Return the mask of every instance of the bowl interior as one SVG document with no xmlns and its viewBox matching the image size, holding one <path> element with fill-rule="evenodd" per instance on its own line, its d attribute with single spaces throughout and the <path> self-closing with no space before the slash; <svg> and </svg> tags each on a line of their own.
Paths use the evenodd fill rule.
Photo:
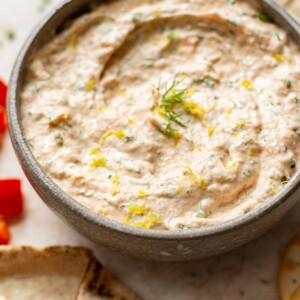
<svg viewBox="0 0 300 300">
<path fill-rule="evenodd" d="M 277 206 L 279 206 L 296 191 L 300 181 L 300 170 L 278 194 L 273 197 L 268 199 L 258 207 L 247 213 L 239 217 L 221 224 L 195 229 L 165 231 L 159 230 L 149 230 L 132 227 L 109 219 L 92 211 L 79 203 L 63 191 L 42 169 L 33 156 L 23 134 L 20 111 L 20 93 L 22 89 L 22 85 L 26 76 L 26 68 L 33 54 L 47 41 L 56 34 L 61 32 L 67 22 L 89 11 L 89 5 L 94 1 L 90 0 L 70 0 L 62 2 L 60 6 L 55 9 L 35 28 L 23 47 L 16 61 L 11 78 L 9 89 L 9 100 L 8 107 L 9 125 L 12 142 L 20 162 L 28 178 L 40 195 L 50 207 L 58 209 L 63 206 L 69 214 L 75 214 L 87 220 L 95 225 L 104 227 L 121 232 L 128 235 L 133 235 L 146 238 L 170 240 L 171 239 L 178 239 L 182 240 L 203 237 L 220 235 L 237 227 L 242 227 L 258 218 L 262 218 Z M 297 22 L 279 6 L 270 0 L 261 0 L 257 2 L 261 5 L 263 11 L 269 15 L 274 21 L 287 31 L 297 44 L 300 45 L 300 28 Z"/>
</svg>

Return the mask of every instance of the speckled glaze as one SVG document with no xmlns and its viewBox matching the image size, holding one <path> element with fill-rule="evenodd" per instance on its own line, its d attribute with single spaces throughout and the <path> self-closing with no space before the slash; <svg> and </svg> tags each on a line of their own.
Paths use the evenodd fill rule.
<svg viewBox="0 0 300 300">
<path fill-rule="evenodd" d="M 196 229 L 167 231 L 149 230 L 140 229 L 122 224 L 104 217 L 88 209 L 70 197 L 45 174 L 32 155 L 23 135 L 20 117 L 20 93 L 29 60 L 36 50 L 58 32 L 64 23 L 71 18 L 76 17 L 86 10 L 91 0 L 70 0 L 64 2 L 47 16 L 35 29 L 25 44 L 20 53 L 15 64 L 10 83 L 8 102 L 9 127 L 13 145 L 19 160 L 28 178 L 45 203 L 77 231 L 99 244 L 114 250 L 143 259 L 166 261 L 180 261 L 197 259 L 219 254 L 240 246 L 260 235 L 282 218 L 297 201 L 300 190 L 300 173 L 298 172 L 283 190 L 257 208 L 246 214 L 231 221 L 218 225 Z M 289 32 L 300 47 L 300 25 L 282 9 L 270 0 L 259 0 L 263 10 L 267 13 L 283 28 Z"/>
</svg>

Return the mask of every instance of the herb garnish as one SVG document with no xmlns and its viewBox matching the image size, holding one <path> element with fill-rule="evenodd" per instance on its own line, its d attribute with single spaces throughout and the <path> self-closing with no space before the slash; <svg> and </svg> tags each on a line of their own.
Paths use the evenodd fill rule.
<svg viewBox="0 0 300 300">
<path fill-rule="evenodd" d="M 183 104 L 186 96 L 187 89 L 176 89 L 179 83 L 175 78 L 170 87 L 167 87 L 166 91 L 162 94 L 159 107 L 162 111 L 163 115 L 169 120 L 165 125 L 165 129 L 166 133 L 170 136 L 176 137 L 177 130 L 173 127 L 175 123 L 181 127 L 186 127 L 181 120 L 181 118 L 184 113 L 182 112 L 178 112 L 174 110 L 176 104 Z M 157 91 L 160 92 L 161 86 L 160 88 L 160 84 L 157 88 Z"/>
</svg>

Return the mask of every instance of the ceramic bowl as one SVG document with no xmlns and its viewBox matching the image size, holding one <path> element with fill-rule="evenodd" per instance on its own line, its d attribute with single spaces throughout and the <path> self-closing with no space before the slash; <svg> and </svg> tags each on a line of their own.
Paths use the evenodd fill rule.
<svg viewBox="0 0 300 300">
<path fill-rule="evenodd" d="M 63 2 L 44 19 L 33 31 L 21 50 L 14 67 L 11 78 L 8 96 L 8 116 L 10 133 L 13 145 L 19 160 L 29 180 L 44 202 L 58 215 L 77 231 L 97 243 L 110 249 L 142 259 L 165 261 L 181 261 L 198 259 L 219 254 L 240 246 L 252 240 L 268 230 L 274 224 L 280 220 L 296 203 L 300 194 L 300 173 L 299 171 L 280 193 L 266 201 L 254 210 L 228 222 L 214 226 L 195 229 L 168 231 L 148 230 L 131 227 L 106 218 L 94 212 L 83 206 L 66 194 L 43 170 L 33 156 L 23 134 L 20 113 L 20 94 L 26 73 L 27 66 L 33 54 L 42 45 L 60 31 L 65 22 L 78 16 L 86 11 L 92 1 L 88 0 L 70 0 Z M 271 0 L 259 0 L 263 11 L 292 36 L 295 42 L 300 45 L 300 28 L 297 22 L 287 13 Z"/>
</svg>

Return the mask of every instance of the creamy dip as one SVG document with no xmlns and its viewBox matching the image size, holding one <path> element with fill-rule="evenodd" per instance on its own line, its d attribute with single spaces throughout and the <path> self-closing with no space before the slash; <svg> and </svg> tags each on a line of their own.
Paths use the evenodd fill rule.
<svg viewBox="0 0 300 300">
<path fill-rule="evenodd" d="M 89 208 L 109 218 L 137 227 L 160 229 L 194 228 L 224 222 L 244 214 L 280 191 L 298 169 L 300 162 L 300 52 L 284 31 L 274 24 L 253 5 L 253 1 L 231 0 L 153 0 L 106 1 L 76 20 L 40 50 L 32 59 L 22 95 L 22 118 L 25 135 L 35 157 L 45 171 L 72 197 Z"/>
</svg>

